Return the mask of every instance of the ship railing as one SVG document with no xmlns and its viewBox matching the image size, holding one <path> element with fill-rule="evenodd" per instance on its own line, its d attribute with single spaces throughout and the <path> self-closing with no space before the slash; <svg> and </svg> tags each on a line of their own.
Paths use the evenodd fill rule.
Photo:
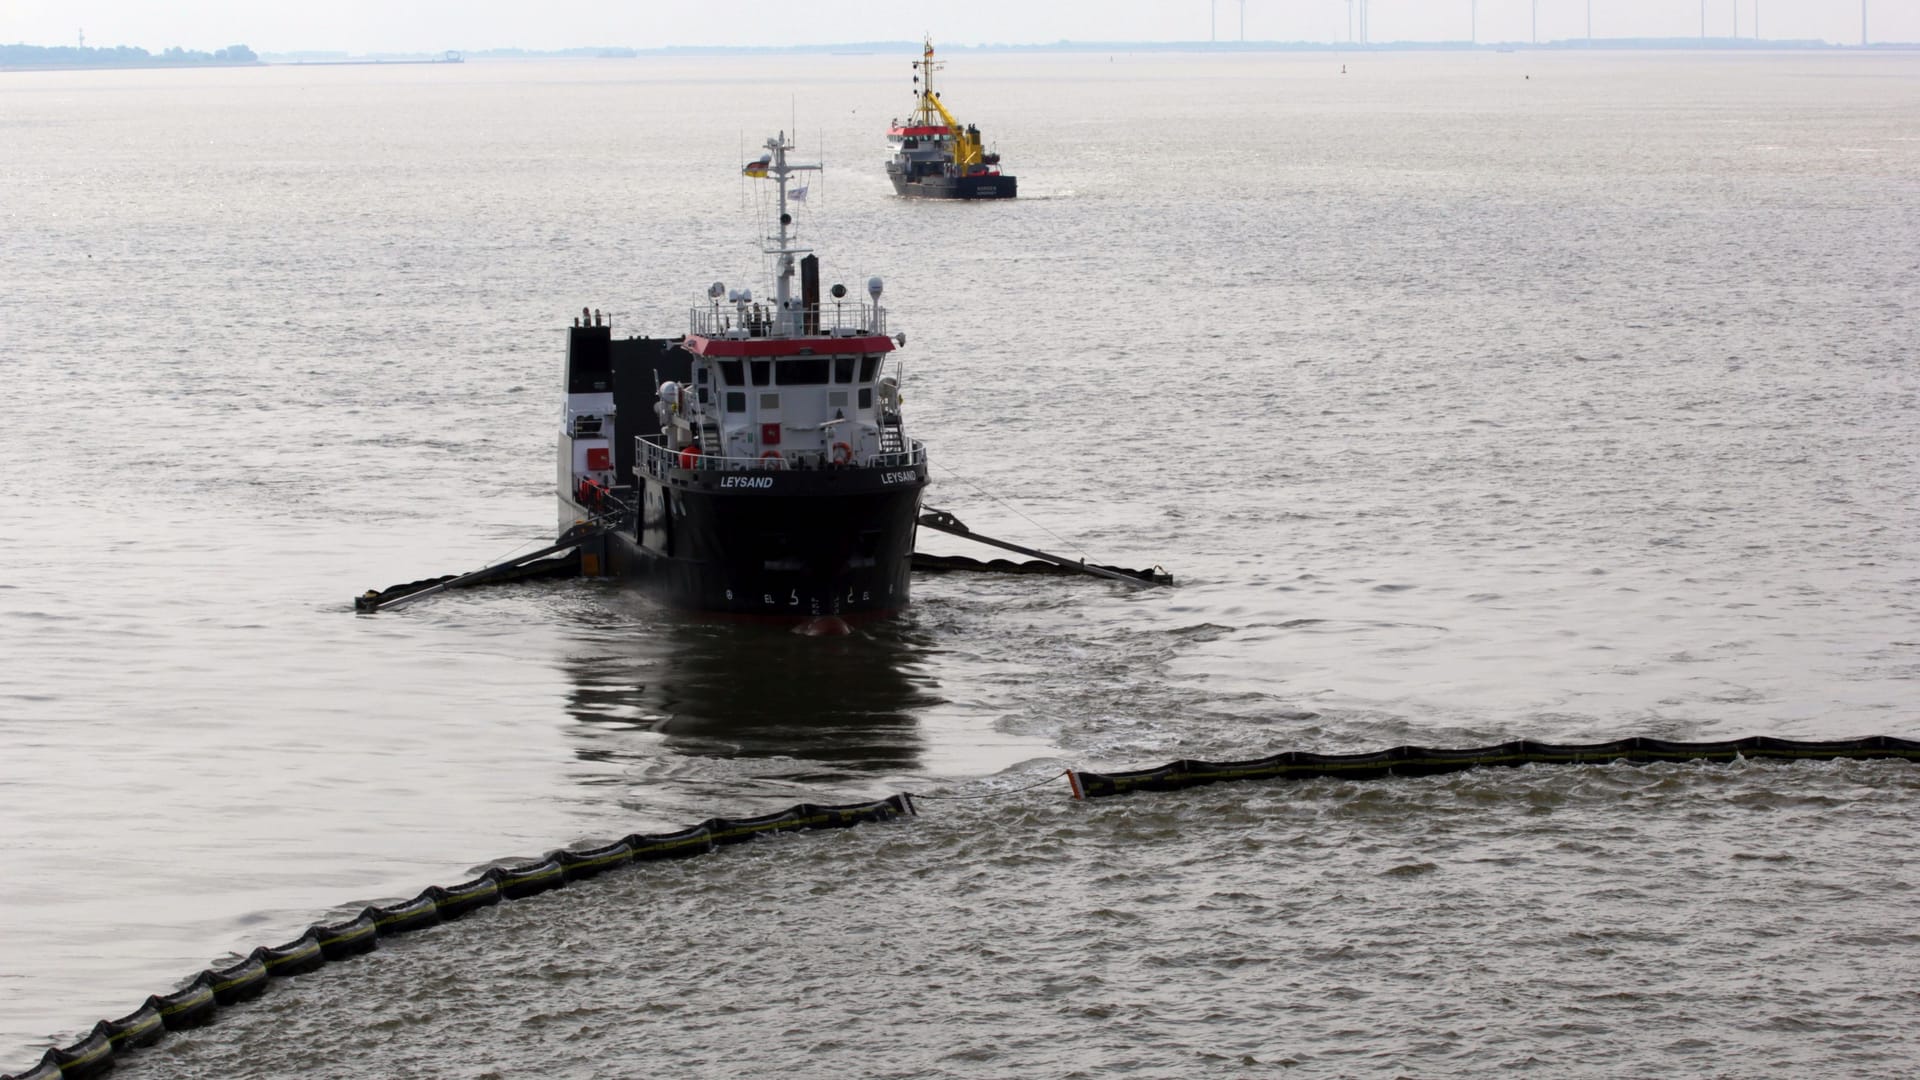
<svg viewBox="0 0 1920 1080">
<path fill-rule="evenodd" d="M 733 457 L 710 454 L 684 454 L 643 436 L 635 436 L 637 471 L 661 480 L 685 471 L 701 472 L 752 472 L 825 470 L 850 466 L 864 468 L 910 468 L 925 464 L 928 457 L 924 443 L 911 439 L 904 450 L 859 455 L 852 463 L 835 464 L 831 450 L 798 450 L 770 451 L 758 457 Z"/>
<path fill-rule="evenodd" d="M 745 305 L 693 307 L 689 315 L 690 333 L 699 336 L 713 338 L 758 338 L 774 336 L 777 332 L 777 311 L 771 304 L 751 303 Z M 805 334 L 812 336 L 843 337 L 878 335 L 886 335 L 886 311 L 876 305 L 830 300 L 802 310 Z"/>
</svg>

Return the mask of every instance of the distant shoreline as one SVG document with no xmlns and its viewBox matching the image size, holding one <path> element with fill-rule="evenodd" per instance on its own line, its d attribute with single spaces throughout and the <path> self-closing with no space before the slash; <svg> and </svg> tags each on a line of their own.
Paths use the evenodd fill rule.
<svg viewBox="0 0 1920 1080">
<path fill-rule="evenodd" d="M 1404 41 L 1371 43 L 1283 41 L 1093 42 L 1061 41 L 1033 44 L 940 45 L 942 52 L 993 53 L 1137 53 L 1141 52 L 1234 53 L 1472 52 L 1688 51 L 1735 52 L 1826 51 L 1835 52 L 1899 52 L 1920 50 L 1920 42 L 1874 42 L 1866 45 L 1834 43 L 1819 39 L 1683 38 L 1578 38 L 1536 43 L 1521 41 Z M 692 56 L 836 55 L 841 56 L 919 54 L 924 43 L 904 40 L 783 46 L 673 46 L 642 48 L 618 46 L 599 46 L 549 50 L 502 48 L 462 51 L 469 60 L 663 57 Z"/>
<path fill-rule="evenodd" d="M 191 70 L 211 68 L 236 68 L 273 66 L 265 61 L 247 61 L 193 62 L 188 63 L 166 62 L 111 64 L 0 64 L 0 72 L 73 71 L 146 70 Z"/>
<path fill-rule="evenodd" d="M 346 60 L 304 61 L 269 61 L 263 60 L 230 62 L 176 63 L 84 64 L 15 65 L 0 65 L 0 72 L 148 70 L 192 70 L 212 68 L 317 67 L 455 65 L 465 61 L 436 59 L 390 59 L 372 60 L 350 59 Z"/>
<path fill-rule="evenodd" d="M 1235 54 L 1258 53 L 1343 54 L 1431 52 L 1560 53 L 1574 52 L 1897 53 L 1920 51 L 1920 42 L 1878 42 L 1862 45 L 1810 40 L 1762 40 L 1743 38 L 1578 38 L 1539 43 L 1521 42 L 1409 41 L 1374 43 L 1338 42 L 1085 42 L 1063 41 L 1041 44 L 942 45 L 944 51 L 976 53 L 1138 53 Z M 0 64 L 0 71 L 148 70 L 209 68 L 452 65 L 475 61 L 796 55 L 864 56 L 919 52 L 921 42 L 900 41 L 781 46 L 673 46 L 650 48 L 599 46 L 549 50 L 530 50 L 510 48 L 365 56 L 325 53 L 262 53 L 257 59 L 237 60 L 212 59 L 103 61 L 96 63 Z"/>
</svg>

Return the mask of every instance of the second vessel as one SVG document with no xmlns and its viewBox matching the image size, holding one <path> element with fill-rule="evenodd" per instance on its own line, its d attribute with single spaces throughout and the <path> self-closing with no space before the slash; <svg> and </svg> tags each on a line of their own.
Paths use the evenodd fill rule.
<svg viewBox="0 0 1920 1080">
<path fill-rule="evenodd" d="M 951 199 L 991 199 L 1014 198 L 1017 194 L 1017 178 L 1002 172 L 998 153 L 985 150 L 978 127 L 961 124 L 945 107 L 933 86 L 932 73 L 943 65 L 934 61 L 934 48 L 930 41 L 925 42 L 922 60 L 915 62 L 916 108 L 905 123 L 894 119 L 887 136 L 891 153 L 885 168 L 896 193 L 902 196 Z"/>
</svg>

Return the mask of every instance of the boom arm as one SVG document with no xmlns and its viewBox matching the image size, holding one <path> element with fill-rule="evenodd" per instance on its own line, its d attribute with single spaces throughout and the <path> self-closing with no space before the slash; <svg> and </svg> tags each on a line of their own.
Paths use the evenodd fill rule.
<svg viewBox="0 0 1920 1080">
<path fill-rule="evenodd" d="M 983 156 L 979 140 L 971 136 L 944 106 L 930 88 L 924 92 L 924 101 L 937 111 L 948 127 L 954 147 L 954 163 L 963 166 L 980 164 Z"/>
</svg>

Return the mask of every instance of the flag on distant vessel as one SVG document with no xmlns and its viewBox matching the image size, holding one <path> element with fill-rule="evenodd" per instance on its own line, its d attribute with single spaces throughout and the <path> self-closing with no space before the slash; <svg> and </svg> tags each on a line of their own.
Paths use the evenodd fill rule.
<svg viewBox="0 0 1920 1080">
<path fill-rule="evenodd" d="M 759 178 L 768 178 L 768 169 L 771 159 L 771 155 L 762 155 L 762 157 L 755 161 L 743 166 L 742 173 L 748 177 Z"/>
<path fill-rule="evenodd" d="M 808 194 L 808 186 L 803 186 L 805 185 L 789 190 L 787 194 L 790 201 L 801 202 L 805 202 Z"/>
</svg>

